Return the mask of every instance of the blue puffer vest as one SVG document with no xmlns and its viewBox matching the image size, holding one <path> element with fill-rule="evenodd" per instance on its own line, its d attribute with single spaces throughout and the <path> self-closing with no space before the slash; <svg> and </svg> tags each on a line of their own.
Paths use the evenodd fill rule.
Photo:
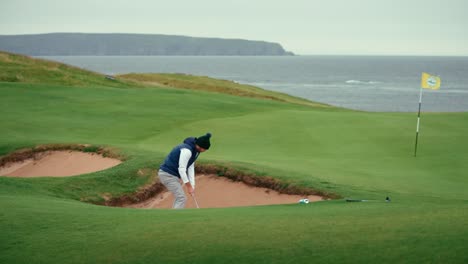
<svg viewBox="0 0 468 264">
<path fill-rule="evenodd" d="M 187 169 L 195 162 L 199 155 L 199 152 L 196 150 L 195 143 L 196 138 L 190 137 L 184 140 L 182 144 L 175 146 L 166 158 L 164 162 L 160 167 L 160 169 L 172 175 L 176 176 L 180 179 L 180 175 L 178 170 L 179 166 L 180 151 L 183 147 L 188 149 L 193 153 L 187 165 Z"/>
</svg>

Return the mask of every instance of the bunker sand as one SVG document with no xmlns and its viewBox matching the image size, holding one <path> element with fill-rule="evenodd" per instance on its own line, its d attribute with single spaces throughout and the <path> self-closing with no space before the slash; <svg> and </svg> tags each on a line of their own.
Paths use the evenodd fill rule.
<svg viewBox="0 0 468 264">
<path fill-rule="evenodd" d="M 25 177 L 39 177 L 43 176 L 60 177 L 73 176 L 104 170 L 115 166 L 121 163 L 120 160 L 104 157 L 98 154 L 87 153 L 78 151 L 45 151 L 45 152 L 38 154 L 33 158 L 18 162 L 10 163 L 0 167 L 0 176 Z"/>
<path fill-rule="evenodd" d="M 196 177 L 196 190 L 195 195 L 200 208 L 214 208 L 229 207 L 252 206 L 262 205 L 285 204 L 298 203 L 300 199 L 308 198 L 311 202 L 322 200 L 322 197 L 313 195 L 303 196 L 298 195 L 280 194 L 279 192 L 265 188 L 255 187 L 250 186 L 242 182 L 235 182 L 226 178 L 213 175 L 200 175 Z M 172 194 L 166 190 L 152 198 L 143 202 L 126 206 L 126 207 L 156 209 L 156 208 L 165 209 L 172 208 L 174 198 Z M 196 208 L 195 202 L 191 196 L 186 193 L 187 199 L 186 208 Z"/>
<path fill-rule="evenodd" d="M 213 175 L 198 174 L 196 184 L 196 198 L 201 208 L 210 208 L 233 207 L 298 203 L 300 199 L 308 198 L 311 202 L 322 200 L 322 197 L 313 195 L 306 196 L 283 194 L 270 189 L 250 186 L 242 182 L 236 182 L 226 178 Z M 46 151 L 37 154 L 32 158 L 17 162 L 8 163 L 0 168 L 0 176 L 21 177 L 59 177 L 74 176 L 104 170 L 120 164 L 121 160 L 104 157 L 98 154 L 88 153 L 77 151 L 63 150 L 65 151 Z M 174 199 L 173 194 L 165 190 L 154 197 L 139 203 L 127 205 L 124 207 L 156 209 L 171 209 Z M 187 198 L 186 208 L 197 208 L 193 199 L 189 194 L 186 194 Z"/>
</svg>

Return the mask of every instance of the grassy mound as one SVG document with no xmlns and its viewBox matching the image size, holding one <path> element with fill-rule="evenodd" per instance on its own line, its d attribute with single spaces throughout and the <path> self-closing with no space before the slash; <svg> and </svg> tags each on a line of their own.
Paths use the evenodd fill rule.
<svg viewBox="0 0 468 264">
<path fill-rule="evenodd" d="M 13 82 L 43 84 L 54 84 L 72 86 L 86 86 L 131 88 L 140 87 L 138 88 L 148 87 L 159 88 L 163 87 L 195 90 L 202 91 L 216 92 L 238 96 L 267 99 L 278 101 L 312 106 L 317 107 L 330 107 L 324 104 L 315 103 L 310 101 L 280 93 L 267 91 L 253 86 L 238 84 L 230 81 L 214 79 L 213 78 L 180 74 L 126 74 L 107 78 L 107 76 L 57 62 L 29 57 L 23 55 L 8 53 L 0 51 L 0 82 Z"/>
<path fill-rule="evenodd" d="M 17 54 L 8 53 L 0 51 L 0 82 L 17 82 L 24 83 L 47 84 L 69 85 L 78 86 L 87 86 L 85 85 L 112 87 L 127 87 L 129 83 L 124 83 L 119 81 L 107 79 L 103 75 L 57 62 L 40 59 Z"/>
<path fill-rule="evenodd" d="M 234 88 L 227 87 L 211 92 L 197 88 L 188 83 L 207 81 L 207 87 L 224 86 L 224 81 L 212 83 L 203 77 L 171 75 L 167 84 L 134 78 L 111 81 L 100 75 L 61 65 L 56 69 L 44 65 L 51 62 L 2 53 L 0 63 L 0 103 L 2 110 L 0 117 L 0 156 L 22 148 L 46 144 L 86 144 L 115 148 L 126 158 L 125 162 L 108 170 L 69 178 L 45 178 L 23 179 L 0 177 L 0 228 L 0 263 L 169 263 L 338 263 L 342 262 L 361 263 L 463 263 L 467 261 L 468 227 L 468 192 L 467 164 L 468 134 L 468 113 L 424 113 L 417 158 L 413 157 L 414 135 L 416 115 L 406 113 L 368 113 L 275 100 L 252 96 L 242 97 L 226 91 Z M 333 200 L 304 205 L 299 204 L 243 208 L 187 210 L 182 211 L 111 208 L 79 202 L 103 203 L 107 199 L 133 193 L 154 180 L 154 172 L 170 149 L 186 137 L 202 135 L 208 131 L 213 134 L 211 149 L 200 157 L 199 164 L 228 168 L 261 177 L 271 177 L 296 185 L 351 198 L 374 200 L 369 202 L 348 203 L 343 200 Z M 162 86 L 183 86 L 188 89 L 176 89 Z M 390 203 L 383 201 L 387 195 L 393 199 Z"/>
<path fill-rule="evenodd" d="M 280 93 L 264 90 L 254 86 L 239 84 L 231 81 L 215 79 L 204 76 L 197 76 L 182 74 L 157 74 L 153 73 L 147 74 L 136 74 L 126 74 L 118 76 L 121 79 L 149 85 L 167 87 L 173 87 L 201 91 L 207 91 L 246 97 L 267 99 L 284 102 L 320 107 L 330 107 L 324 104 L 315 103 L 310 101 Z"/>
</svg>

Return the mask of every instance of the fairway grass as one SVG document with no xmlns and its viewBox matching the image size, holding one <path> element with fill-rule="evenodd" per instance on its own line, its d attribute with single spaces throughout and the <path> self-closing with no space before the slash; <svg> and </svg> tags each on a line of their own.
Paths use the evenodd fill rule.
<svg viewBox="0 0 468 264">
<path fill-rule="evenodd" d="M 184 211 L 160 210 L 144 210 L 100 207 L 67 200 L 56 199 L 48 197 L 2 196 L 2 206 L 9 209 L 2 212 L 2 263 L 192 263 L 309 263 L 313 262 L 324 263 L 463 263 L 466 259 L 466 230 L 467 205 L 461 202 L 441 203 L 431 201 L 414 203 L 408 202 L 371 202 L 365 203 L 321 202 L 305 205 L 272 206 L 222 209 L 188 209 Z"/>
<path fill-rule="evenodd" d="M 468 113 L 422 113 L 418 155 L 414 157 L 416 115 L 412 113 L 370 113 L 341 109 L 300 101 L 224 94 L 222 89 L 203 91 L 189 87 L 173 88 L 191 82 L 211 82 L 216 87 L 225 83 L 192 76 L 170 75 L 171 85 L 159 85 L 142 80 L 137 76 L 114 83 L 97 74 L 59 64 L 0 54 L 0 157 L 18 149 L 45 144 L 88 144 L 116 149 L 126 162 L 107 170 L 68 178 L 47 177 L 30 179 L 0 177 L 0 263 L 468 263 L 468 161 Z M 107 199 L 133 193 L 156 178 L 155 171 L 170 149 L 188 136 L 198 136 L 212 132 L 212 148 L 200 157 L 199 164 L 222 166 L 262 176 L 274 177 L 290 184 L 307 187 L 346 198 L 373 200 L 368 202 L 348 203 L 342 199 L 302 204 L 237 208 L 173 210 L 147 210 L 98 206 Z M 226 89 L 246 89 L 231 83 Z M 391 197 L 391 202 L 384 202 L 386 196 Z"/>
</svg>

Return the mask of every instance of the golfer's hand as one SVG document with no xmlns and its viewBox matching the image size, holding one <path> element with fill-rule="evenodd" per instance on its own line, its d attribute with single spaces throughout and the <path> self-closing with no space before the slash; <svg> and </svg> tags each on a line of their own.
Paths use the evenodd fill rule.
<svg viewBox="0 0 468 264">
<path fill-rule="evenodd" d="M 193 195 L 195 192 L 195 191 L 191 184 L 190 183 L 186 183 L 187 190 L 189 194 Z"/>
</svg>

